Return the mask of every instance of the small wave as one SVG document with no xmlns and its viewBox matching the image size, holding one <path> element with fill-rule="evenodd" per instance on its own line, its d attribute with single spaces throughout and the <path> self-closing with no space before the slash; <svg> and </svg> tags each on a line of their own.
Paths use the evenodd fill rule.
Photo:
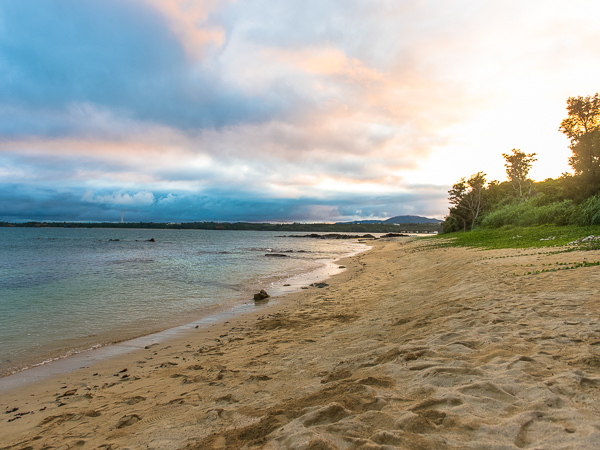
<svg viewBox="0 0 600 450">
<path fill-rule="evenodd" d="M 80 349 L 73 349 L 68 351 L 63 354 L 53 357 L 48 358 L 39 362 L 27 365 L 20 366 L 15 368 L 10 368 L 6 369 L 5 368 L 6 372 L 0 374 L 0 376 L 4 376 L 13 375 L 24 371 L 33 368 L 46 365 L 55 361 L 61 360 L 71 356 L 100 348 L 105 345 L 100 344 L 96 344 L 89 347 L 84 348 Z"/>
</svg>

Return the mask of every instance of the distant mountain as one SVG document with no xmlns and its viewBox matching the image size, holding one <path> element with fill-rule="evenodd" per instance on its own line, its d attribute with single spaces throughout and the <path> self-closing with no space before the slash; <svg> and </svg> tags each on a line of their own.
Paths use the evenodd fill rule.
<svg viewBox="0 0 600 450">
<path fill-rule="evenodd" d="M 442 220 L 410 215 L 404 215 L 402 216 L 397 216 L 390 218 L 386 220 L 369 220 L 346 222 L 338 222 L 341 224 L 401 224 L 409 223 L 413 224 L 434 223 L 441 223 Z"/>
<path fill-rule="evenodd" d="M 420 223 L 418 224 L 425 223 L 439 223 L 443 222 L 442 220 L 423 217 L 421 216 L 404 215 L 402 216 L 396 216 L 381 222 L 384 223 Z"/>
<path fill-rule="evenodd" d="M 364 220 L 362 221 L 342 222 L 337 222 L 336 224 L 344 225 L 349 224 L 380 224 L 384 222 L 380 220 Z"/>
</svg>

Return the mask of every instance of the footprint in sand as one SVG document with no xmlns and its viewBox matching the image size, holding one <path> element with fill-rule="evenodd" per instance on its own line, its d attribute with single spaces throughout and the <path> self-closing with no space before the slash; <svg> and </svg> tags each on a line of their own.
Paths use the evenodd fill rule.
<svg viewBox="0 0 600 450">
<path fill-rule="evenodd" d="M 119 428 L 118 429 L 130 426 L 138 422 L 138 421 L 142 419 L 137 414 L 133 414 L 131 415 L 127 415 L 122 417 L 117 423 L 116 428 Z"/>
<path fill-rule="evenodd" d="M 137 396 L 127 399 L 127 401 L 125 403 L 129 405 L 133 405 L 146 400 L 146 398 L 141 396 Z"/>
</svg>

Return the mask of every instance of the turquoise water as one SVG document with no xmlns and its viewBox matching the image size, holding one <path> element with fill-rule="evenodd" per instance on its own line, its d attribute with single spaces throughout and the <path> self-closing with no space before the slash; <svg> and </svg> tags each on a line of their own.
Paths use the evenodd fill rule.
<svg viewBox="0 0 600 450">
<path fill-rule="evenodd" d="M 275 232 L 183 230 L 23 228 L 0 228 L 0 374 L 7 374 L 38 363 L 89 348 L 136 337 L 196 320 L 216 306 L 251 298 L 252 293 L 277 281 L 319 267 L 318 261 L 336 259 L 357 249 L 345 241 L 286 238 Z M 265 257 L 269 252 L 286 252 L 287 258 Z"/>
</svg>

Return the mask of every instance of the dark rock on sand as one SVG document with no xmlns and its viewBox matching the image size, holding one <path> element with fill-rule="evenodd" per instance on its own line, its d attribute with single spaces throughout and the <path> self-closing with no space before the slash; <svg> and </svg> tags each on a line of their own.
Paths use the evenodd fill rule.
<svg viewBox="0 0 600 450">
<path fill-rule="evenodd" d="M 259 293 L 255 294 L 254 295 L 254 301 L 261 301 L 266 299 L 270 297 L 270 296 L 265 290 L 261 290 Z"/>
<path fill-rule="evenodd" d="M 399 233 L 389 233 L 382 236 L 381 236 L 382 238 L 399 237 L 407 237 L 410 235 Z"/>
<path fill-rule="evenodd" d="M 318 282 L 320 283 L 313 283 L 309 286 L 311 286 L 319 288 L 323 288 L 329 286 L 327 283 L 323 282 Z"/>
</svg>

